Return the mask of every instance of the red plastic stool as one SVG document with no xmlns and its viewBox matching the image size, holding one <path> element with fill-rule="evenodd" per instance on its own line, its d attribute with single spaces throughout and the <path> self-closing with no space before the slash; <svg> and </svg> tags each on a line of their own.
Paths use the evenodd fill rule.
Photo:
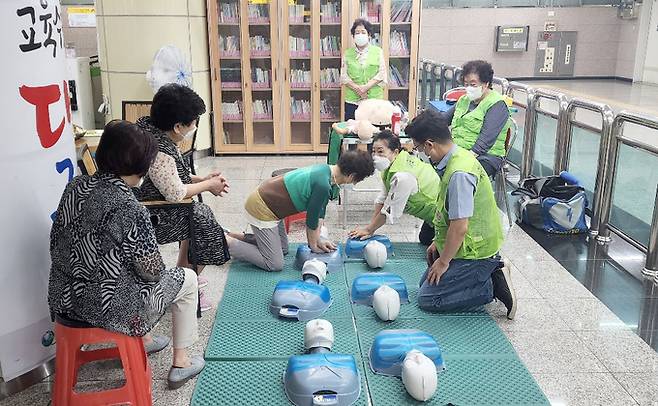
<svg viewBox="0 0 658 406">
<path fill-rule="evenodd" d="M 141 337 L 133 337 L 93 327 L 87 324 L 65 318 L 60 316 L 56 316 L 55 331 L 56 343 L 56 358 L 54 388 L 52 394 L 53 406 L 81 406 L 127 404 L 135 406 L 148 406 L 152 405 L 151 372 Z M 83 364 L 93 361 L 120 358 L 124 371 L 126 382 L 123 387 L 104 391 L 79 393 L 74 390 L 79 369 Z M 109 343 L 115 343 L 116 348 L 82 351 L 81 346 L 87 344 Z"/>
<path fill-rule="evenodd" d="M 284 224 L 286 233 L 288 233 L 289 232 L 290 224 L 296 221 L 305 221 L 306 219 L 306 212 L 301 212 L 288 216 L 284 218 Z"/>
</svg>

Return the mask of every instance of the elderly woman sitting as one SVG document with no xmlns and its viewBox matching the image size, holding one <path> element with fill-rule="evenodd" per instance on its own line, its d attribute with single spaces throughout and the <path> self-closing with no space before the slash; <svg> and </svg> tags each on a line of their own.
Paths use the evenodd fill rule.
<svg viewBox="0 0 658 406">
<path fill-rule="evenodd" d="M 156 140 L 131 122 L 117 120 L 108 123 L 101 138 L 96 155 L 99 172 L 90 177 L 85 175 L 74 178 L 67 186 L 60 201 L 50 238 L 51 266 L 48 297 L 51 313 L 98 327 L 132 336 L 143 336 L 146 351 L 150 354 L 168 347 L 169 337 L 152 336 L 148 333 L 160 319 L 168 307 L 172 311 L 173 360 L 168 379 L 169 388 L 178 388 L 204 368 L 204 360 L 201 356 L 190 357 L 186 351 L 198 338 L 196 312 L 198 295 L 196 275 L 192 270 L 179 267 L 166 269 L 160 254 L 148 211 L 135 197 L 131 189 L 138 184 L 155 158 L 157 151 Z"/>
<path fill-rule="evenodd" d="M 172 83 L 161 87 L 153 98 L 150 116 L 140 118 L 137 122 L 138 126 L 155 137 L 158 144 L 158 152 L 154 162 L 144 179 L 144 183 L 136 194 L 140 201 L 151 200 L 166 200 L 170 202 L 178 202 L 207 191 L 220 196 L 228 192 L 228 182 L 219 172 L 212 173 L 205 177 L 193 176 L 177 145 L 195 134 L 197 118 L 205 112 L 205 105 L 201 97 L 188 87 Z M 150 211 L 159 219 L 155 229 L 158 244 L 181 242 L 177 266 L 189 267 L 193 264 L 200 265 L 196 271 L 200 274 L 205 265 L 222 265 L 230 258 L 223 228 L 218 223 L 211 209 L 203 203 L 195 202 L 193 210 L 194 244 L 194 258 L 189 249 L 189 213 L 187 208 L 155 208 Z M 212 307 L 200 291 L 201 312 L 208 310 Z M 204 278 L 198 278 L 199 288 L 208 283 Z"/>
</svg>

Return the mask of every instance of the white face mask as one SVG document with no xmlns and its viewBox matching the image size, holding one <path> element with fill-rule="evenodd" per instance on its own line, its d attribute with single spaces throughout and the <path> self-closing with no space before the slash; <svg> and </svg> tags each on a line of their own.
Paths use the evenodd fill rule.
<svg viewBox="0 0 658 406">
<path fill-rule="evenodd" d="M 362 33 L 354 35 L 354 40 L 356 45 L 360 47 L 361 47 L 365 46 L 368 42 L 369 39 L 367 34 L 363 34 Z"/>
<path fill-rule="evenodd" d="M 469 100 L 473 101 L 478 99 L 482 97 L 483 93 L 483 90 L 481 86 L 470 86 L 466 87 L 466 94 Z"/>
<path fill-rule="evenodd" d="M 388 158 L 382 156 L 376 155 L 374 155 L 373 158 L 374 166 L 378 171 L 383 172 L 389 168 L 391 164 L 391 163 Z"/>
<path fill-rule="evenodd" d="M 144 181 L 144 177 L 141 177 L 135 186 L 137 188 L 141 188 L 142 184 L 143 186 Z"/>
<path fill-rule="evenodd" d="M 193 137 L 195 132 L 197 131 L 197 127 L 195 125 L 191 130 L 186 133 L 185 132 L 184 139 L 187 140 Z"/>
</svg>

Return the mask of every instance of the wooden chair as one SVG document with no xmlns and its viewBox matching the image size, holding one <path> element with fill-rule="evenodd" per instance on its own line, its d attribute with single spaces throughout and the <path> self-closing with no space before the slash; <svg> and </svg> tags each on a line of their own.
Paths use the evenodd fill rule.
<svg viewBox="0 0 658 406">
<path fill-rule="evenodd" d="M 81 174 L 92 176 L 97 172 L 97 166 L 86 143 L 84 143 L 77 149 L 76 153 L 77 165 L 80 170 Z"/>
</svg>

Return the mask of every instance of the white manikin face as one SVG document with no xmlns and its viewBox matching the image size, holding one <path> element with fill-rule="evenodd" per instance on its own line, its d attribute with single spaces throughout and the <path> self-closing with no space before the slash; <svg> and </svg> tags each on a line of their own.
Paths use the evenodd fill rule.
<svg viewBox="0 0 658 406">
<path fill-rule="evenodd" d="M 323 262 L 316 258 L 307 261 L 303 264 L 302 271 L 302 278 L 303 280 L 305 275 L 311 275 L 315 276 L 318 280 L 321 285 L 326 278 L 327 272 L 327 265 Z"/>
<path fill-rule="evenodd" d="M 386 285 L 381 285 L 375 292 L 373 296 L 373 308 L 380 319 L 384 321 L 393 321 L 398 317 L 400 310 L 400 298 L 398 292 L 392 288 Z"/>
<path fill-rule="evenodd" d="M 306 350 L 314 348 L 323 347 L 330 349 L 333 347 L 334 339 L 334 332 L 332 324 L 328 321 L 323 319 L 315 319 L 308 322 L 305 327 L 304 334 L 304 342 Z"/>
<path fill-rule="evenodd" d="M 387 252 L 386 248 L 383 244 L 378 241 L 371 241 L 365 246 L 364 251 L 364 257 L 367 263 L 370 268 L 381 268 L 385 265 L 387 258 Z"/>
<path fill-rule="evenodd" d="M 435 364 L 426 356 L 421 351 L 413 350 L 406 355 L 402 365 L 402 381 L 409 395 L 415 399 L 421 401 L 427 401 L 433 396 L 437 388 L 437 372 Z"/>
</svg>

